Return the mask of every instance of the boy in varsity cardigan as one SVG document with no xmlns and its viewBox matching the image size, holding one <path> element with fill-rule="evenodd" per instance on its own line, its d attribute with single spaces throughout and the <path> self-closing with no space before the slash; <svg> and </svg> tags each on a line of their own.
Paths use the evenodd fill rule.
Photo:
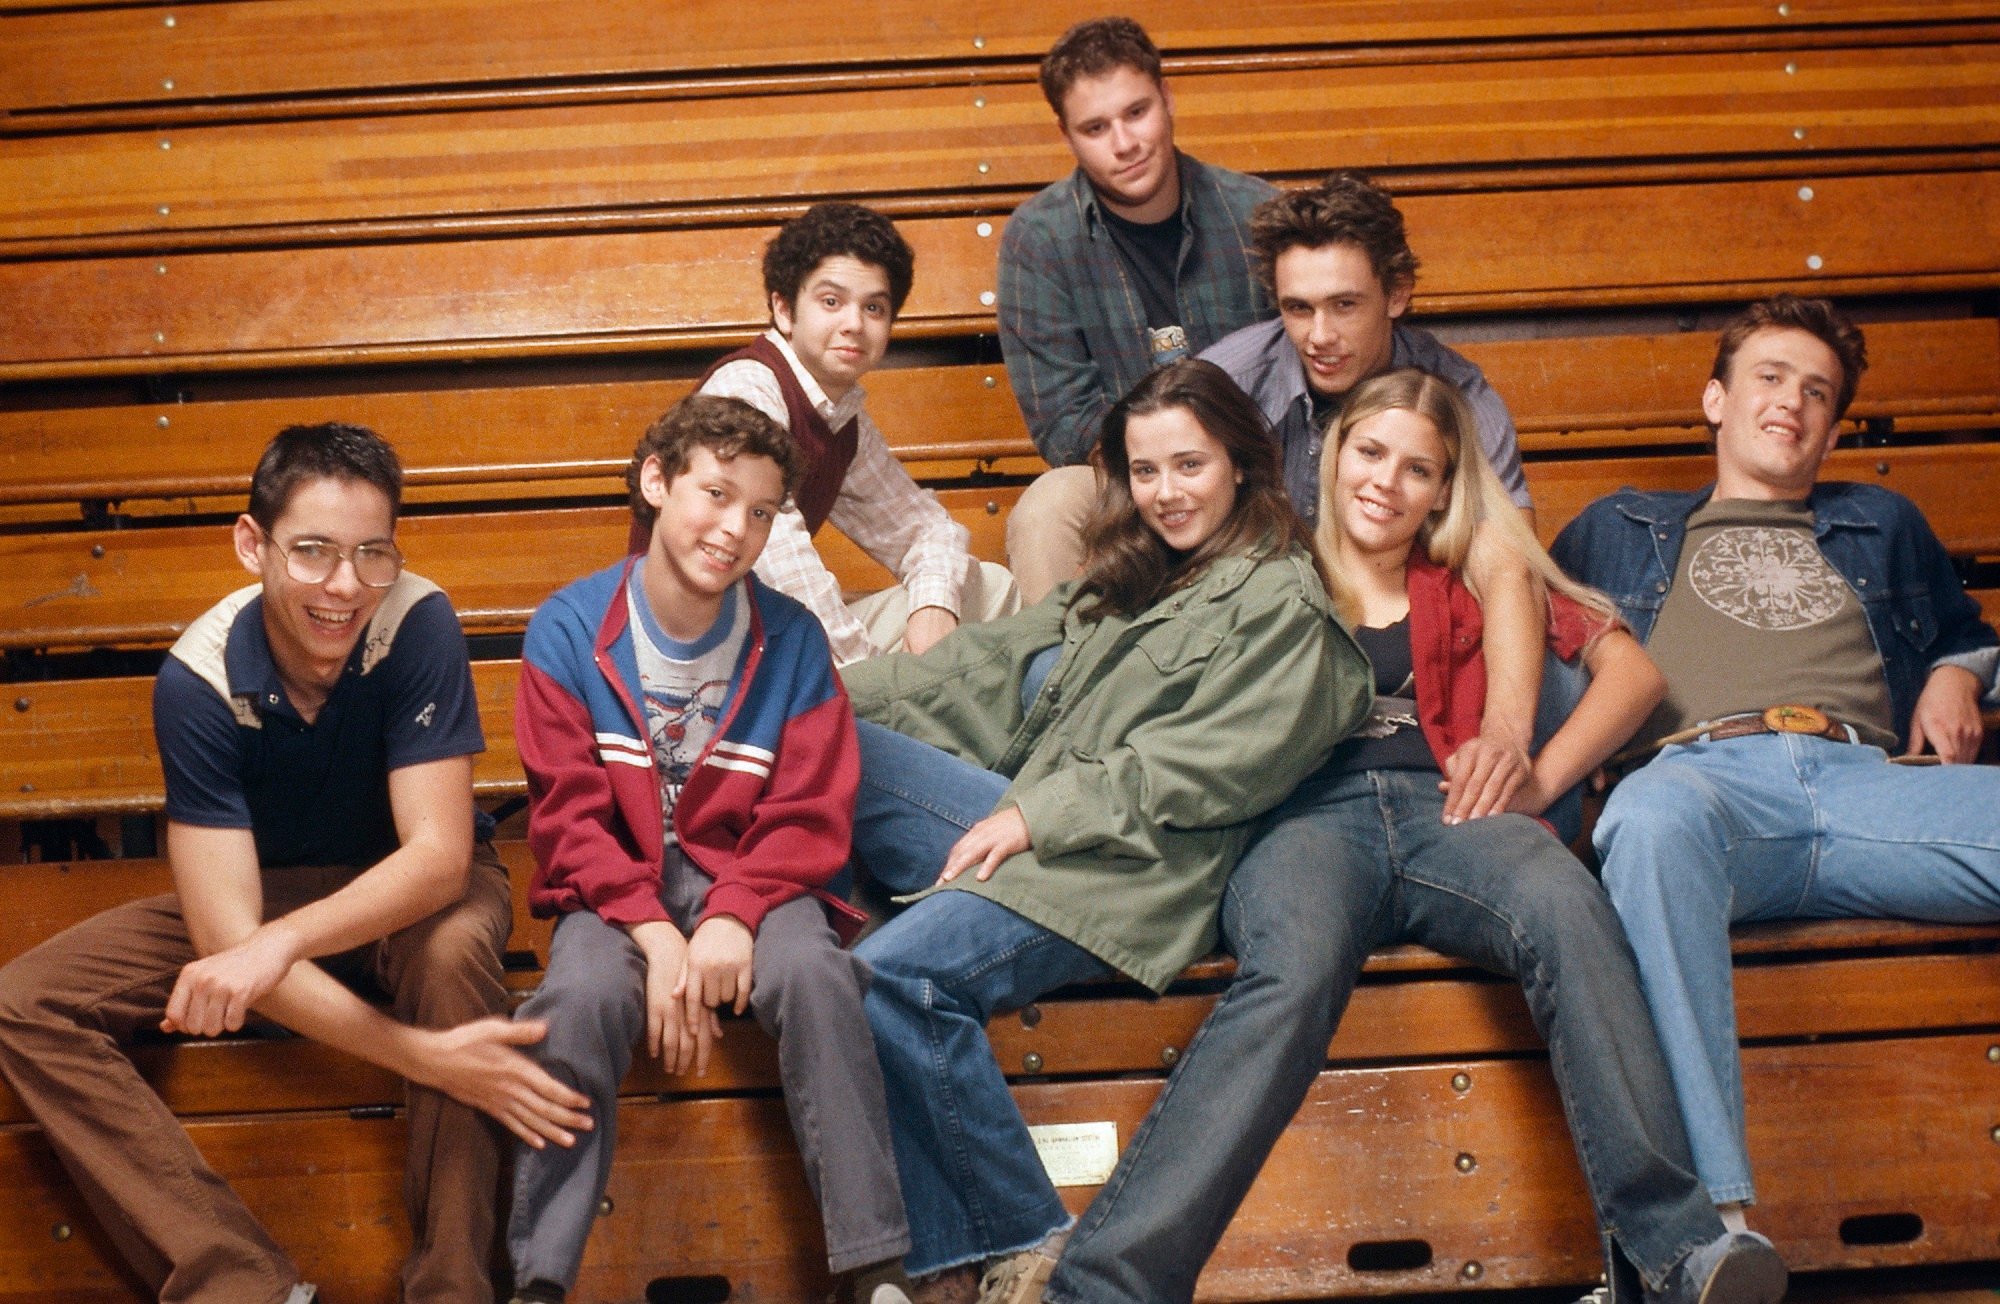
<svg viewBox="0 0 2000 1304">
<path fill-rule="evenodd" d="M 842 666 L 890 650 L 924 651 L 958 625 L 1010 614 L 1019 607 L 1019 592 L 1006 568 L 969 557 L 970 534 L 903 469 L 867 410 L 860 380 L 883 360 L 892 326 L 913 285 L 914 255 L 889 219 L 852 203 L 821 203 L 784 225 L 766 248 L 762 270 L 772 327 L 745 347 L 718 360 L 701 379 L 698 392 L 742 399 L 787 429 L 801 448 L 804 472 L 790 504 L 775 521 L 756 576 L 804 604 L 825 626 L 836 663 Z M 849 603 L 812 540 L 829 521 L 896 577 L 896 585 Z"/>
<path fill-rule="evenodd" d="M 561 590 L 539 608 L 526 634 L 515 730 L 531 793 L 529 837 L 538 864 L 529 899 L 535 915 L 559 917 L 544 981 L 518 1015 L 547 1021 L 549 1036 L 533 1052 L 550 1073 L 589 1096 L 597 1126 L 570 1149 L 519 1147 L 508 1241 L 519 1302 L 562 1301 L 574 1282 L 612 1164 L 617 1092 L 640 1036 L 668 1073 L 705 1072 L 723 1008 L 751 1012 L 778 1043 L 781 1081 L 808 1179 L 822 1210 L 829 1265 L 856 1304 L 907 1304 L 899 1262 L 910 1243 L 887 1126 L 882 1080 L 861 1002 L 870 974 L 842 945 L 862 916 L 827 888 L 847 862 L 859 762 L 851 711 L 819 623 L 802 607 L 749 574 L 804 470 L 798 446 L 780 425 L 739 400 L 696 394 L 656 422 L 639 444 L 626 477 L 644 550 Z"/>
</svg>

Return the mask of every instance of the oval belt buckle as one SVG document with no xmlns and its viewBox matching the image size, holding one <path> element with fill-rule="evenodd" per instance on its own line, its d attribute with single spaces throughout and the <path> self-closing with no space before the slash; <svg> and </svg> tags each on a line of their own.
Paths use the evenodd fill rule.
<svg viewBox="0 0 2000 1304">
<path fill-rule="evenodd" d="M 1818 709 L 1803 705 L 1787 704 L 1766 708 L 1760 718 L 1771 731 L 1779 733 L 1826 735 L 1831 729 L 1830 718 Z"/>
</svg>

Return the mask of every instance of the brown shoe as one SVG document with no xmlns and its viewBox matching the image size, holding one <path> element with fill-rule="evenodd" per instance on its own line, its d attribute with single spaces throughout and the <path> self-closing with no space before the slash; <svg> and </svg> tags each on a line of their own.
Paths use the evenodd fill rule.
<svg viewBox="0 0 2000 1304">
<path fill-rule="evenodd" d="M 1042 1304 L 1043 1292 L 1069 1239 L 1069 1229 L 1051 1234 L 1040 1246 L 1008 1256 L 989 1267 L 980 1284 L 978 1304 Z"/>
<path fill-rule="evenodd" d="M 924 1278 L 913 1279 L 908 1293 L 913 1304 L 977 1304 L 980 1292 L 980 1280 L 977 1270 L 969 1265 L 945 1270 Z"/>
</svg>

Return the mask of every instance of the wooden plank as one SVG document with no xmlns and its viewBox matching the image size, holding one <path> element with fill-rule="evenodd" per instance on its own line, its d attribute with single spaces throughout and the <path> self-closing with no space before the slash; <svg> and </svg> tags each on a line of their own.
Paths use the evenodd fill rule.
<svg viewBox="0 0 2000 1304">
<path fill-rule="evenodd" d="M 725 0 L 689 0 L 667 12 L 642 0 L 600 0 L 589 24 L 564 23 L 530 0 L 263 0 L 177 7 L 170 28 L 158 9 L 69 5 L 64 11 L 8 14 L 0 38 L 12 53 L 0 83 L 0 110 L 299 94 L 387 87 L 486 84 L 569 78 L 651 78 L 775 68 L 860 66 L 952 60 L 1036 61 L 1076 13 L 1052 0 L 979 10 L 903 0 L 840 16 L 808 5 L 785 5 L 752 24 Z M 1415 8 L 1382 0 L 1345 0 L 1324 4 L 1272 3 L 1221 9 L 1192 0 L 1166 0 L 1148 7 L 1144 18 L 1154 39 L 1169 53 L 1458 40 L 1728 30 L 1796 31 L 1829 24 L 1930 22 L 1991 17 L 1993 6 L 1973 0 L 1836 0 L 1777 13 L 1770 4 L 1714 0 L 1681 6 L 1575 0 L 1500 6 L 1453 0 Z M 39 0 L 6 0 L 0 12 L 39 7 Z M 339 34 L 339 39 L 299 41 L 301 31 Z"/>
<path fill-rule="evenodd" d="M 1037 86 L 1021 81 L 1001 85 L 887 88 L 211 125 L 27 137 L 0 148 L 0 244 L 126 233 L 253 227 L 267 241 L 286 226 L 524 214 L 551 221 L 557 213 L 1037 187 L 1073 166 Z M 1289 67 L 1175 78 L 1177 141 L 1203 158 L 1265 174 L 1313 174 L 1330 158 L 1369 170 L 1594 163 L 1616 177 L 1637 165 L 1710 156 L 1778 158 L 1840 151 L 1969 149 L 2000 141 L 2000 45 L 1965 45 L 1574 58 L 1303 71 Z M 1506 173 L 1493 173 L 1490 187 L 1509 188 Z"/>
<path fill-rule="evenodd" d="M 1881 484 L 1915 500 L 1948 551 L 1964 556 L 1984 556 L 2000 552 L 2000 524 L 1993 519 L 1989 488 L 2000 462 L 2000 443 L 1970 443 L 1837 451 L 1829 456 L 1821 478 Z M 1702 452 L 1679 456 L 1529 462 L 1525 469 L 1537 509 L 1536 528 L 1547 542 L 1592 501 L 1625 486 L 1691 491 L 1714 480 L 1714 459 Z"/>
<path fill-rule="evenodd" d="M 337 419 L 378 429 L 397 445 L 412 503 L 443 486 L 508 484 L 517 492 L 556 494 L 616 492 L 633 442 L 653 418 L 689 391 L 692 381 L 677 379 L 0 411 L 0 503 L 137 500 L 247 494 L 250 470 L 269 435 L 285 425 Z M 1459 341 L 1511 406 L 1525 451 L 1535 454 L 1628 441 L 1706 443 L 1698 401 L 1715 346 L 1710 332 Z M 868 377 L 869 408 L 899 457 L 918 475 L 960 476 L 1007 459 L 1031 469 L 1038 461 L 1001 366 L 886 367 Z M 1874 360 L 1846 424 L 1884 419 L 1985 423 L 2000 412 L 2000 341 L 1992 318 L 1878 322 L 1867 327 Z"/>
<path fill-rule="evenodd" d="M 1659 335 L 1621 335 L 1462 342 L 1453 346 L 1479 365 L 1513 412 L 1524 452 L 1558 454 L 1574 448 L 1601 447 L 1621 441 L 1708 443 L 1699 401 L 1715 357 L 1714 331 Z M 1844 425 L 1848 431 L 1884 418 L 1901 423 L 1915 419 L 1983 421 L 2000 412 L 2000 338 L 1991 319 L 1967 318 L 1958 320 L 1877 322 L 1865 326 L 1871 362 Z"/>
<path fill-rule="evenodd" d="M 140 675 L 97 679 L 18 683 L 7 686 L 8 709 L 0 710 L 0 753 L 8 757 L 7 779 L 0 795 L 0 819 L 46 818 L 82 814 L 154 812 L 163 806 L 162 778 L 151 726 L 151 679 Z M 516 795 L 525 789 L 511 727 L 517 661 L 474 662 L 472 671 L 488 748 L 475 762 L 475 791 L 484 796 Z"/>
<path fill-rule="evenodd" d="M 225 525 L 201 525 L 0 536 L 0 647 L 66 647 L 112 645 L 166 645 L 223 593 L 251 580 L 232 550 Z M 631 513 L 622 507 L 552 508 L 403 517 L 396 535 L 412 570 L 445 587 L 467 632 L 518 632 L 541 602 L 558 588 L 623 557 Z M 946 491 L 940 496 L 948 510 L 973 530 L 975 557 L 1004 561 L 1004 514 L 1019 488 Z M 851 592 L 889 586 L 894 577 L 834 528 L 818 536 L 829 567 Z"/>
<path fill-rule="evenodd" d="M 1205 1272 L 1198 1298 L 1215 1301 L 1387 1294 L 1466 1287 L 1547 1286 L 1588 1280 L 1598 1269 L 1596 1233 L 1553 1084 L 1539 1060 L 1464 1060 L 1330 1071 L 1320 1076 Z M 1973 1258 L 1988 1254 L 2000 1160 L 1985 1133 L 2000 1099 L 1981 1035 L 1750 1049 L 1745 1059 L 1751 1147 L 1761 1193 L 1758 1218 L 1796 1270 Z M 741 1299 L 812 1299 L 825 1287 L 814 1211 L 777 1100 L 756 1098 L 624 1102 L 608 1213 L 594 1233 L 578 1287 L 592 1298 L 636 1298 L 660 1274 L 719 1275 Z M 401 1122 L 312 1115 L 194 1124 L 194 1139 L 310 1275 L 343 1298 L 387 1303 L 406 1235 L 398 1206 Z M 34 1130 L 0 1133 L 0 1178 L 13 1194 L 0 1225 L 0 1297 L 123 1299 L 101 1240 Z M 1127 1081 L 1019 1084 L 1014 1094 L 1030 1123 L 1111 1121 L 1124 1141 L 1156 1094 L 1158 1079 Z M 1911 1244 L 1859 1247 L 1840 1241 L 1841 1219 L 1883 1211 L 1913 1213 L 1925 1230 Z M 1422 1267 L 1373 1271 L 1349 1265 L 1356 1247 L 1415 1240 L 1430 1253 Z M 1844 1119 L 1839 1145 L 1800 1123 L 1800 1100 L 1812 1100 L 1815 1117 Z M 1080 1211 L 1095 1189 L 1077 1186 L 1062 1193 Z"/>
<path fill-rule="evenodd" d="M 648 424 L 693 388 L 689 378 L 120 406 L 0 411 L 0 503 L 112 501 L 247 494 L 251 472 L 266 441 L 283 426 L 337 420 L 373 428 L 394 443 L 405 470 L 406 499 L 415 503 L 440 486 L 518 483 L 542 494 L 619 493 L 633 448 Z M 1000 365 L 885 367 L 867 377 L 868 408 L 886 437 L 915 474 L 969 474 L 985 459 L 1033 456 L 1033 448 Z"/>
<path fill-rule="evenodd" d="M 605 353 L 732 342 L 764 322 L 756 263 L 769 228 L 745 227 L 81 259 L 0 263 L 0 312 L 15 326 L 0 343 L 0 379 L 427 358 Z M 2000 172 L 1815 177 L 1809 186 L 1779 180 L 1409 196 L 1400 203 L 1425 264 L 1418 309 L 1463 311 L 1750 297 L 1777 288 L 1829 293 L 1990 285 L 2000 264 Z M 984 220 L 936 218 L 901 223 L 918 252 L 919 277 L 901 327 L 906 335 L 990 331 L 995 244 Z M 1927 230 L 1922 242 L 1902 238 L 1913 223 Z"/>
</svg>

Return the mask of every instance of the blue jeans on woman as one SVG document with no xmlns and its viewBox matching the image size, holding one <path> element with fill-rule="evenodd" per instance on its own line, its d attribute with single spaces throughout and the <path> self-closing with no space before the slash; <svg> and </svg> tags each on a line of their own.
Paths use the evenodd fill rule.
<svg viewBox="0 0 2000 1304">
<path fill-rule="evenodd" d="M 1370 950 L 1410 940 L 1520 979 L 1533 1020 L 1544 1039 L 1600 1226 L 1646 1283 L 1657 1288 L 1689 1250 L 1722 1234 L 1722 1225 L 1695 1177 L 1673 1094 L 1616 914 L 1590 873 L 1537 822 L 1509 814 L 1446 827 L 1435 772 L 1384 771 L 1316 774 L 1270 817 L 1226 886 L 1219 924 L 1239 968 L 1069 1242 L 1045 1297 L 1066 1304 L 1151 1304 L 1192 1298 L 1197 1278 L 1274 1145 L 1326 1063 L 1329 1043 Z"/>
<path fill-rule="evenodd" d="M 875 974 L 864 1003 L 883 1072 L 892 1139 L 913 1241 L 904 1266 L 916 1276 L 1030 1248 L 1071 1221 L 1037 1154 L 984 1032 L 996 1012 L 1021 1007 L 1051 989 L 1111 972 L 1096 956 L 1010 910 L 969 892 L 949 890 L 924 898 L 870 936 L 856 950 Z M 897 892 L 915 892 L 934 883 L 949 849 L 971 825 L 991 813 L 1009 784 L 1005 778 L 886 728 L 861 722 L 862 779 L 856 807 L 855 855 L 877 881 Z"/>
</svg>

